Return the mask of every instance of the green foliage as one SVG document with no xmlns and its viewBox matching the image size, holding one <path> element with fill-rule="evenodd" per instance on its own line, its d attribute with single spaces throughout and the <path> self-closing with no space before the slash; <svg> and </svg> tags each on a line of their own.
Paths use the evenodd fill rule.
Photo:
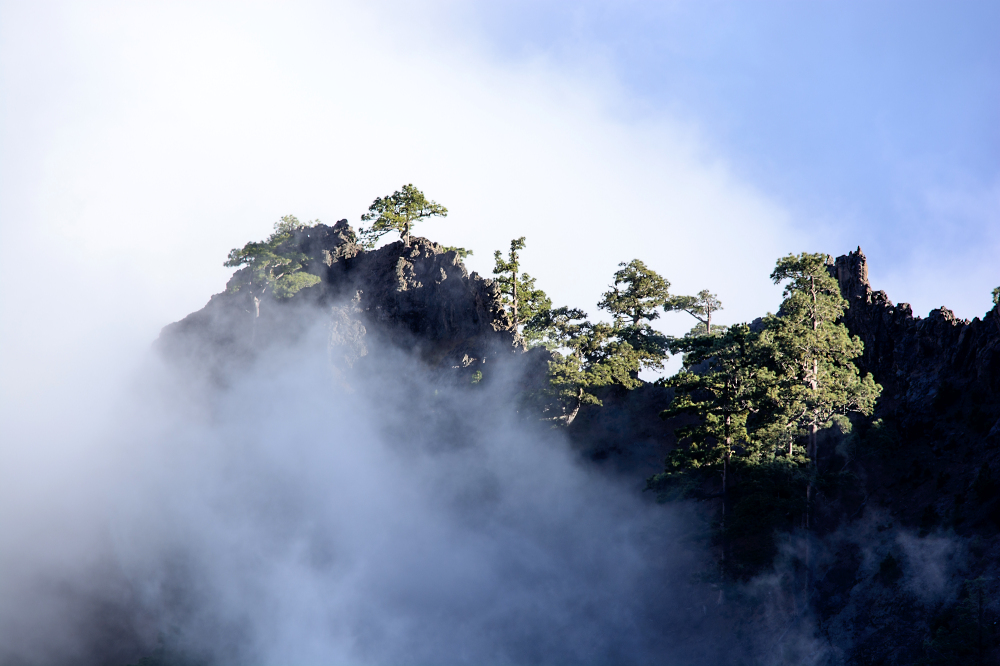
<svg viewBox="0 0 1000 666">
<path fill-rule="evenodd" d="M 815 458 L 816 432 L 830 426 L 833 415 L 853 412 L 870 415 L 881 388 L 869 374 L 861 378 L 853 359 L 861 355 L 863 345 L 859 338 L 851 335 L 840 321 L 847 304 L 841 295 L 838 282 L 828 272 L 826 255 L 802 253 L 780 259 L 770 277 L 777 283 L 785 282 L 784 299 L 777 317 L 768 317 L 765 333 L 773 350 L 773 362 L 780 377 L 774 392 L 774 401 L 778 408 L 775 418 L 792 432 L 808 432 L 808 457 Z"/>
<path fill-rule="evenodd" d="M 545 347 L 554 353 L 554 359 L 548 363 L 548 383 L 540 397 L 544 405 L 543 411 L 557 414 L 552 418 L 568 424 L 572 421 L 582 404 L 602 404 L 590 391 L 592 387 L 611 384 L 611 373 L 602 360 L 601 349 L 607 337 L 608 326 L 600 324 L 595 325 L 586 320 L 587 314 L 580 309 L 564 307 L 550 308 L 537 311 L 525 325 L 525 337 L 535 345 Z"/>
<path fill-rule="evenodd" d="M 677 438 L 688 445 L 676 448 L 667 459 L 666 471 L 654 482 L 663 485 L 678 481 L 682 487 L 691 488 L 698 484 L 686 477 L 696 476 L 699 480 L 707 474 L 721 474 L 724 494 L 728 481 L 728 469 L 736 448 L 740 446 L 742 464 L 757 464 L 767 458 L 766 452 L 761 450 L 760 440 L 753 438 L 748 430 L 748 422 L 768 399 L 775 380 L 774 374 L 766 365 L 768 349 L 761 345 L 759 334 L 752 332 L 747 325 L 738 325 L 717 336 L 688 337 L 673 341 L 671 347 L 674 352 L 683 352 L 685 368 L 675 376 L 662 383 L 675 389 L 675 396 L 668 408 L 661 412 L 661 419 L 689 413 L 699 417 L 697 423 L 676 430 Z"/>
<path fill-rule="evenodd" d="M 508 257 L 504 258 L 500 250 L 494 251 L 495 265 L 493 272 L 501 295 L 501 300 L 511 317 L 512 323 L 517 330 L 535 315 L 551 308 L 551 301 L 544 291 L 535 286 L 536 280 L 526 273 L 521 273 L 519 251 L 525 248 L 525 236 L 511 241 Z M 527 342 L 531 343 L 535 340 L 529 337 Z"/>
<path fill-rule="evenodd" d="M 372 249 L 381 237 L 393 231 L 398 231 L 405 245 L 409 246 L 411 229 L 415 222 L 435 216 L 445 217 L 448 213 L 447 209 L 433 201 L 429 201 L 422 192 L 411 184 L 407 184 L 393 194 L 375 199 L 369 208 L 369 212 L 361 216 L 362 222 L 372 222 L 369 227 L 360 229 L 359 234 L 361 244 L 367 249 Z"/>
<path fill-rule="evenodd" d="M 443 246 L 444 252 L 449 252 L 454 251 L 463 260 L 474 254 L 472 250 L 456 246 Z"/>
<path fill-rule="evenodd" d="M 851 459 L 855 443 L 846 439 L 852 428 L 846 413 L 870 414 L 881 389 L 869 375 L 862 379 L 852 360 L 861 353 L 861 342 L 839 322 L 846 307 L 837 282 L 830 275 L 825 254 L 803 254 L 780 259 L 771 278 L 785 283 L 784 300 L 777 316 L 768 316 L 757 333 L 744 324 L 713 332 L 708 310 L 718 310 L 718 300 L 705 290 L 696 297 L 675 297 L 666 307 L 688 311 L 704 325 L 685 337 L 669 342 L 672 353 L 684 353 L 684 370 L 662 383 L 675 389 L 675 398 L 660 416 L 669 418 L 684 414 L 697 416 L 695 423 L 678 429 L 679 445 L 667 458 L 664 472 L 650 479 L 647 486 L 660 492 L 661 497 L 718 497 L 722 499 L 720 529 L 724 553 L 732 549 L 739 557 L 726 558 L 728 572 L 734 575 L 774 551 L 772 530 L 789 526 L 804 510 L 808 525 L 809 498 L 814 487 L 834 487 L 843 481 L 836 473 L 818 479 L 814 464 L 818 431 L 835 426 L 840 453 Z M 886 435 L 880 422 L 873 436 Z"/>
<path fill-rule="evenodd" d="M 629 388 L 639 385 L 638 374 L 641 369 L 661 370 L 668 355 L 669 338 L 652 328 L 648 322 L 659 318 L 659 310 L 668 307 L 671 300 L 669 289 L 670 283 L 637 258 L 630 262 L 618 264 L 623 268 L 614 274 L 614 282 L 609 290 L 603 294 L 598 306 L 611 314 L 614 322 L 605 349 L 606 360 L 615 370 L 615 377 L 622 377 L 618 382 Z"/>
<path fill-rule="evenodd" d="M 274 231 L 265 241 L 247 243 L 243 248 L 234 248 L 230 252 L 224 266 L 239 268 L 227 286 L 229 293 L 245 293 L 250 297 L 255 321 L 259 314 L 260 303 L 267 294 L 279 299 L 289 298 L 302 289 L 320 282 L 320 277 L 303 271 L 308 259 L 307 255 L 299 251 L 294 242 L 294 234 L 312 225 L 300 223 L 292 214 L 281 218 L 274 226 Z"/>
<path fill-rule="evenodd" d="M 662 308 L 670 302 L 669 288 L 671 284 L 637 258 L 630 262 L 618 264 L 623 268 L 614 274 L 614 283 L 609 291 L 604 293 L 597 306 L 613 314 L 616 323 L 638 325 L 642 320 L 651 321 L 659 317 L 658 309 Z"/>
<path fill-rule="evenodd" d="M 674 388 L 675 397 L 660 418 L 688 415 L 699 417 L 694 423 L 677 429 L 678 445 L 667 457 L 664 472 L 647 480 L 647 488 L 657 491 L 661 500 L 688 497 L 722 499 L 718 535 L 722 543 L 726 576 L 750 576 L 768 563 L 775 553 L 774 529 L 789 527 L 794 516 L 800 515 L 806 478 L 803 456 L 784 456 L 776 445 L 770 417 L 774 414 L 773 397 L 777 377 L 771 365 L 772 349 L 762 335 L 743 323 L 713 336 L 702 335 L 677 339 L 671 342 L 671 351 L 684 353 L 684 369 L 672 378 L 662 380 L 663 385 Z"/>
<path fill-rule="evenodd" d="M 670 309 L 687 312 L 702 324 L 694 328 L 687 334 L 688 336 L 701 335 L 711 335 L 723 332 L 726 327 L 712 324 L 712 314 L 717 311 L 723 309 L 722 304 L 718 297 L 707 290 L 702 290 L 695 296 L 674 296 L 666 306 Z"/>
</svg>

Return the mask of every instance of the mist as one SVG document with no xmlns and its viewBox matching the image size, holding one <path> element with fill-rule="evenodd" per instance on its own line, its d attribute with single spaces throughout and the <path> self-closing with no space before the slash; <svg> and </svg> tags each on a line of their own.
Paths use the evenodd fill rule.
<svg viewBox="0 0 1000 666">
<path fill-rule="evenodd" d="M 317 324 L 296 344 L 270 351 L 223 381 L 152 351 L 100 419 L 80 422 L 32 413 L 37 429 L 21 433 L 20 461 L 7 461 L 1 529 L 5 535 L 0 616 L 0 663 L 128 663 L 162 643 L 179 656 L 200 663 L 661 663 L 695 648 L 685 631 L 698 623 L 691 577 L 700 564 L 696 535 L 700 523 L 681 509 L 664 507 L 580 460 L 559 433 L 517 415 L 517 368 L 499 366 L 481 386 L 461 386 L 394 347 L 372 343 L 364 363 L 347 373 L 331 368 L 327 328 L 320 315 Z"/>
</svg>

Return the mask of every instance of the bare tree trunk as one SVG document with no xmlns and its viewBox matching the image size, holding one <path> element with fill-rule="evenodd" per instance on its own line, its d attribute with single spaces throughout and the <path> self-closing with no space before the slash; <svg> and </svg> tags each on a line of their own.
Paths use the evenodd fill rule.
<svg viewBox="0 0 1000 666">
<path fill-rule="evenodd" d="M 255 341 L 256 332 L 257 328 L 257 324 L 259 317 L 259 313 L 260 297 L 254 295 L 253 298 L 255 311 L 254 316 L 252 331 L 251 343 L 253 344 Z"/>
<path fill-rule="evenodd" d="M 573 410 L 565 417 L 565 425 L 568 426 L 574 421 L 582 405 L 583 390 L 582 387 L 578 387 L 578 392 Z"/>
<path fill-rule="evenodd" d="M 726 535 L 726 518 L 729 501 L 728 488 L 728 474 L 732 445 L 732 439 L 730 435 L 729 430 L 731 423 L 731 415 L 727 414 L 725 419 L 726 427 L 726 431 L 725 444 L 726 448 L 723 461 L 722 484 L 722 517 L 721 521 L 722 549 L 721 566 L 723 575 L 725 574 L 726 568 L 728 545 L 728 539 Z"/>
<path fill-rule="evenodd" d="M 515 268 L 512 272 L 512 304 L 513 320 L 515 332 L 517 331 L 519 324 L 517 279 L 517 272 Z"/>
</svg>

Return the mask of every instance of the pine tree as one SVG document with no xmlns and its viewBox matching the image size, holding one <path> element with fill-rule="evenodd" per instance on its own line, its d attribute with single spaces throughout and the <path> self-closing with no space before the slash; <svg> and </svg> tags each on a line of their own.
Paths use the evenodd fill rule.
<svg viewBox="0 0 1000 666">
<path fill-rule="evenodd" d="M 525 248 L 525 236 L 511 240 L 509 255 L 506 260 L 498 249 L 494 254 L 495 264 L 493 271 L 501 296 L 501 300 L 509 313 L 515 330 L 520 331 L 521 326 L 536 314 L 551 307 L 551 301 L 544 291 L 535 286 L 536 280 L 529 275 L 520 271 L 520 258 L 519 251 Z"/>
<path fill-rule="evenodd" d="M 724 331 L 725 327 L 712 323 L 712 316 L 714 312 L 723 309 L 722 304 L 718 297 L 707 290 L 702 290 L 695 296 L 677 296 L 672 298 L 667 309 L 677 310 L 686 312 L 700 322 L 702 326 L 696 326 L 688 335 L 710 335 Z"/>
<path fill-rule="evenodd" d="M 740 533 L 761 544 L 761 537 L 788 516 L 802 513 L 809 527 L 809 506 L 814 485 L 817 433 L 848 413 L 870 414 L 881 389 L 869 374 L 862 379 L 852 360 L 861 354 L 862 345 L 839 321 L 847 307 L 836 280 L 830 276 L 825 255 L 804 254 L 779 260 L 771 279 L 786 283 L 783 302 L 777 316 L 768 316 L 759 330 L 742 324 L 713 335 L 688 336 L 671 342 L 671 351 L 684 353 L 684 371 L 662 383 L 675 389 L 675 399 L 661 415 L 665 418 L 687 413 L 699 417 L 697 423 L 677 431 L 682 444 L 668 455 L 665 472 L 650 479 L 649 487 L 674 494 L 705 493 L 705 481 L 717 474 L 721 481 L 723 557 L 730 533 Z M 805 456 L 793 445 L 799 437 L 806 439 Z M 773 444 L 780 440 L 788 445 L 787 456 Z M 805 502 L 787 499 L 793 489 Z"/>
<path fill-rule="evenodd" d="M 612 374 L 603 360 L 601 349 L 606 341 L 609 326 L 600 324 L 595 325 L 586 320 L 587 314 L 580 309 L 563 307 L 540 310 L 525 324 L 525 337 L 533 342 L 535 346 L 542 346 L 553 352 L 553 358 L 548 365 L 548 385 L 542 392 L 543 412 L 557 412 L 551 419 L 567 425 L 573 422 L 583 404 L 601 405 L 601 401 L 591 392 L 592 388 L 612 383 Z"/>
<path fill-rule="evenodd" d="M 435 216 L 447 217 L 447 208 L 427 199 L 423 193 L 411 184 L 407 184 L 391 195 L 375 199 L 369 208 L 369 212 L 361 216 L 362 222 L 372 222 L 369 227 L 360 229 L 359 236 L 362 245 L 367 249 L 371 249 L 381 237 L 393 231 L 398 232 L 406 247 L 409 247 L 412 226 L 418 221 Z"/>
<path fill-rule="evenodd" d="M 472 250 L 457 246 L 442 246 L 445 253 L 452 251 L 456 252 L 459 258 L 463 260 L 474 254 Z"/>
<path fill-rule="evenodd" d="M 672 298 L 669 293 L 669 282 L 638 259 L 619 264 L 622 268 L 614 274 L 614 281 L 609 290 L 603 294 L 598 306 L 612 314 L 614 323 L 609 335 L 610 341 L 603 347 L 608 361 L 627 372 L 627 378 L 622 383 L 630 388 L 639 385 L 638 374 L 641 369 L 663 369 L 663 362 L 668 356 L 668 338 L 651 327 L 649 322 L 659 318 L 659 309 L 668 308 Z"/>
<path fill-rule="evenodd" d="M 671 342 L 671 351 L 684 353 L 684 368 L 674 377 L 664 380 L 663 385 L 674 388 L 675 396 L 670 405 L 659 415 L 665 419 L 684 414 L 699 416 L 697 423 L 675 430 L 680 445 L 667 458 L 665 472 L 650 479 L 649 487 L 662 490 L 671 489 L 675 495 L 685 495 L 698 489 L 707 478 L 717 474 L 721 484 L 722 511 L 721 528 L 724 536 L 730 509 L 731 468 L 738 448 L 742 467 L 751 467 L 767 461 L 748 426 L 752 416 L 760 411 L 774 383 L 774 374 L 767 366 L 768 349 L 760 344 L 760 336 L 742 323 L 714 336 L 687 337 Z M 725 560 L 726 545 L 724 540 L 723 555 Z"/>
<path fill-rule="evenodd" d="M 829 272 L 827 255 L 802 253 L 781 258 L 770 276 L 776 284 L 785 283 L 784 297 L 778 316 L 768 318 L 766 336 L 771 340 L 779 381 L 774 393 L 779 413 L 775 416 L 789 432 L 789 456 L 792 455 L 791 439 L 801 431 L 806 434 L 808 458 L 815 467 L 818 431 L 831 425 L 834 415 L 852 413 L 871 414 L 881 389 L 869 372 L 863 379 L 852 360 L 862 354 L 863 344 L 857 336 L 851 336 L 844 324 L 839 322 L 848 304 L 841 294 L 837 280 Z M 807 489 L 806 528 L 810 527 L 808 505 L 811 500 L 812 486 L 811 482 Z"/>
<path fill-rule="evenodd" d="M 322 278 L 302 271 L 309 257 L 298 250 L 293 241 L 295 233 L 311 225 L 302 224 L 295 216 L 288 215 L 281 218 L 274 226 L 274 231 L 265 241 L 248 243 L 242 248 L 233 248 L 223 266 L 241 268 L 233 276 L 227 285 L 228 293 L 247 293 L 252 304 L 253 326 L 252 339 L 255 339 L 257 319 L 260 315 L 260 304 L 268 294 L 279 299 L 289 298 L 303 288 L 317 284 Z"/>
</svg>

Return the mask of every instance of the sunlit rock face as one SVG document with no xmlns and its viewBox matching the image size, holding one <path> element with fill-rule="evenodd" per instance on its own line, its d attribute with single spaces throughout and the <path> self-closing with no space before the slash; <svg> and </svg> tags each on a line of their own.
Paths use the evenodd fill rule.
<svg viewBox="0 0 1000 666">
<path fill-rule="evenodd" d="M 160 341 L 161 348 L 174 358 L 185 357 L 211 371 L 222 374 L 278 343 L 286 344 L 327 325 L 332 356 L 350 361 L 365 354 L 364 337 L 373 335 L 415 353 L 435 368 L 465 368 L 519 350 L 513 327 L 502 306 L 494 282 L 467 271 L 458 254 L 422 237 L 413 238 L 407 247 L 400 240 L 368 252 L 357 243 L 355 233 L 345 219 L 331 227 L 321 224 L 300 230 L 290 242 L 309 257 L 305 271 L 321 277 L 323 281 L 284 300 L 265 294 L 257 319 L 246 294 L 228 291 L 215 295 L 203 309 L 164 329 Z"/>
</svg>

